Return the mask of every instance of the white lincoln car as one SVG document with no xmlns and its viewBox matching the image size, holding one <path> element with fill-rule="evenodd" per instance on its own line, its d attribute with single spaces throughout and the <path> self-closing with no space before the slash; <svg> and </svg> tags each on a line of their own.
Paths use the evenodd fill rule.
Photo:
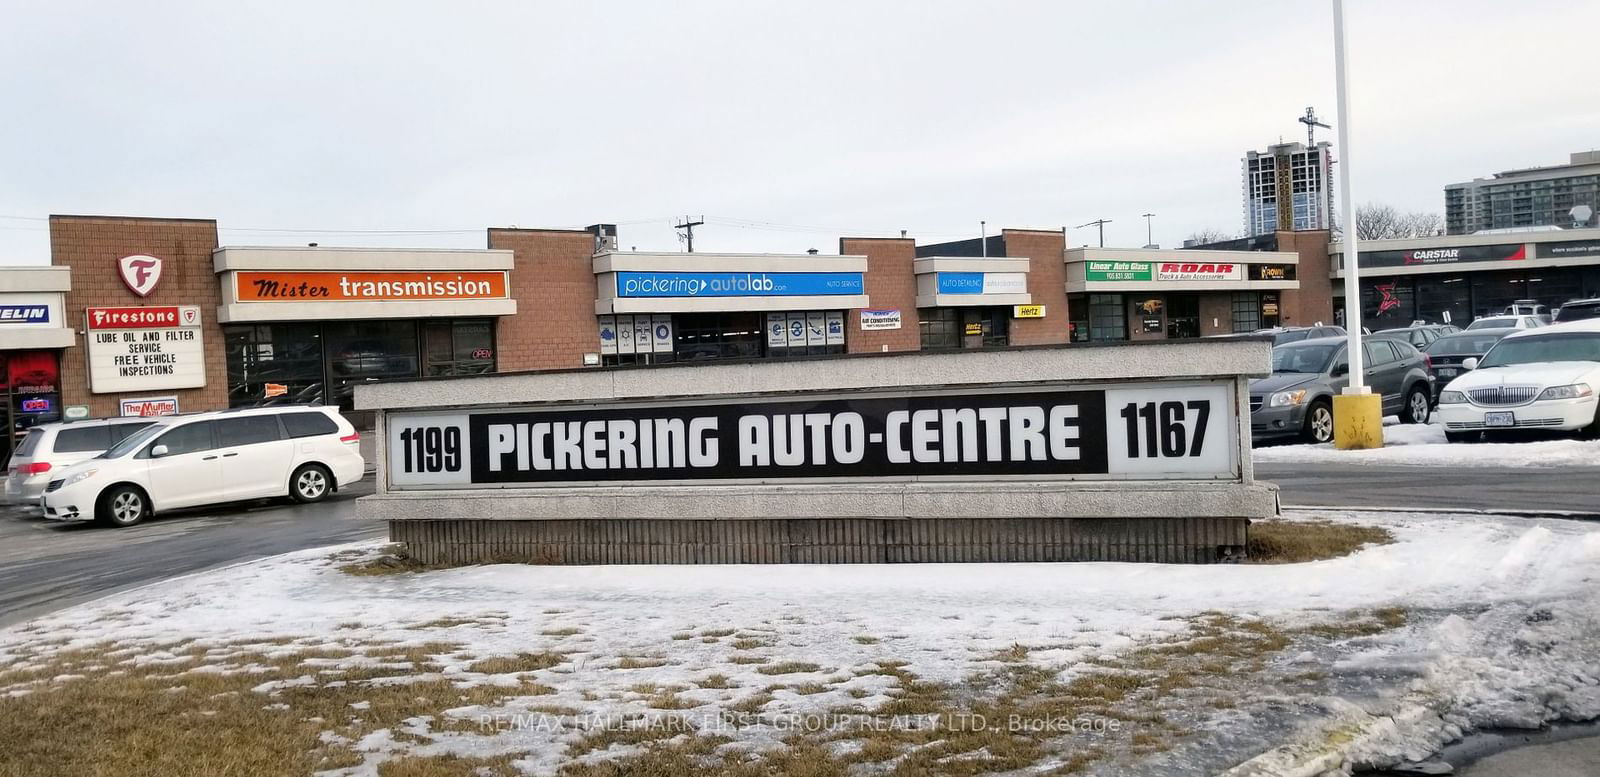
<svg viewBox="0 0 1600 777">
<path fill-rule="evenodd" d="M 1474 441 L 1483 433 L 1504 430 L 1582 431 L 1588 436 L 1600 436 L 1596 392 L 1600 390 L 1600 320 L 1587 320 L 1517 331 L 1500 340 L 1481 360 L 1468 359 L 1464 365 L 1469 371 L 1452 381 L 1440 392 L 1437 414 L 1445 428 L 1447 437 L 1451 442 Z"/>
<path fill-rule="evenodd" d="M 136 525 L 156 511 L 262 498 L 287 496 L 301 502 L 314 502 L 361 479 L 364 469 L 357 431 L 331 407 L 278 406 L 165 417 L 118 442 L 97 457 L 69 466 L 51 479 L 39 500 L 45 518 L 68 521 L 97 521 L 118 527 Z"/>
</svg>

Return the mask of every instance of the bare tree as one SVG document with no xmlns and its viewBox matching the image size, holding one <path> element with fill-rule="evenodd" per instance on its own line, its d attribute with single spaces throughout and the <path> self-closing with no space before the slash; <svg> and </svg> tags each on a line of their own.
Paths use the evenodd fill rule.
<svg viewBox="0 0 1600 777">
<path fill-rule="evenodd" d="M 1186 245 L 1191 242 L 1195 245 L 1202 245 L 1224 241 L 1233 239 L 1233 235 L 1217 228 L 1203 228 L 1191 233 L 1185 240 Z"/>
<path fill-rule="evenodd" d="M 1435 236 L 1441 232 L 1442 218 L 1437 213 L 1425 212 L 1402 212 L 1390 205 L 1370 203 L 1357 207 L 1355 216 L 1356 234 L 1362 240 L 1404 239 Z"/>
</svg>

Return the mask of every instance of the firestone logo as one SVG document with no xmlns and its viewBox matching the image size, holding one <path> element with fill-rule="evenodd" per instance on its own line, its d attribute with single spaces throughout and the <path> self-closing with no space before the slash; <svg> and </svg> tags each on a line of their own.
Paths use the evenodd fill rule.
<svg viewBox="0 0 1600 777">
<path fill-rule="evenodd" d="M 146 297 L 154 290 L 160 279 L 162 272 L 162 260 L 156 257 L 145 255 L 132 255 L 118 259 L 118 269 L 122 281 L 129 290 L 140 297 Z"/>
</svg>

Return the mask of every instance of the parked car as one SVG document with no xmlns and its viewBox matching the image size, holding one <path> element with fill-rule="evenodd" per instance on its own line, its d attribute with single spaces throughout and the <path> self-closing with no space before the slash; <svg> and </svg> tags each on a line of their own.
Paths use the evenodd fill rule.
<svg viewBox="0 0 1600 777">
<path fill-rule="evenodd" d="M 1521 299 L 1508 306 L 1502 311 L 1502 315 L 1529 315 L 1539 319 L 1544 325 L 1552 322 L 1552 313 L 1546 306 L 1531 299 Z"/>
<path fill-rule="evenodd" d="M 1441 391 L 1448 382 L 1470 370 L 1464 364 L 1468 358 L 1481 359 L 1502 337 L 1519 330 L 1509 328 L 1501 329 L 1485 328 L 1443 336 L 1425 349 L 1425 353 L 1429 356 L 1435 377 L 1436 392 Z"/>
<path fill-rule="evenodd" d="M 1444 336 L 1462 331 L 1459 327 L 1447 324 L 1423 324 L 1419 323 L 1406 327 L 1393 328 L 1381 330 L 1371 335 L 1372 337 L 1404 340 L 1420 350 L 1424 350 L 1435 341 Z"/>
<path fill-rule="evenodd" d="M 165 417 L 120 441 L 98 457 L 68 467 L 51 479 L 40 500 L 45 518 L 68 521 L 97 521 L 118 527 L 139 523 L 158 511 L 251 499 L 287 496 L 301 502 L 317 502 L 336 490 L 360 480 L 364 469 L 357 430 L 332 407 L 274 406 Z"/>
<path fill-rule="evenodd" d="M 39 510 L 39 498 L 52 478 L 69 466 L 98 455 L 126 437 L 152 424 L 152 420 L 141 418 L 109 418 L 47 423 L 32 427 L 13 452 L 9 461 L 4 491 L 4 503 L 31 513 Z"/>
<path fill-rule="evenodd" d="M 1591 298 L 1589 299 L 1573 300 L 1561 305 L 1554 315 L 1554 321 L 1564 323 L 1579 320 L 1600 318 L 1600 298 Z"/>
<path fill-rule="evenodd" d="M 1250 395 L 1252 438 L 1259 440 L 1298 436 L 1316 443 L 1332 441 L 1333 433 L 1332 398 L 1348 385 L 1347 339 L 1340 337 L 1305 340 L 1273 348 L 1273 375 L 1251 382 Z M 1405 423 L 1426 423 L 1431 413 L 1433 390 L 1426 355 L 1405 342 L 1389 339 L 1364 340 L 1366 383 L 1382 396 L 1384 414 L 1398 414 Z"/>
<path fill-rule="evenodd" d="M 1499 328 L 1530 329 L 1545 326 L 1544 322 L 1533 316 L 1524 315 L 1520 316 L 1489 316 L 1478 318 L 1464 329 L 1473 330 L 1489 328 Z"/>
<path fill-rule="evenodd" d="M 1345 335 L 1346 331 L 1340 326 L 1317 325 L 1305 327 L 1276 327 L 1257 330 L 1252 334 L 1272 334 L 1274 347 L 1288 343 L 1309 339 Z"/>
<path fill-rule="evenodd" d="M 1440 394 L 1439 411 L 1448 439 L 1454 442 L 1479 440 L 1483 433 L 1497 430 L 1532 429 L 1551 431 L 1581 431 L 1590 436 L 1600 435 L 1596 391 L 1600 384 L 1600 318 L 1511 332 L 1494 345 L 1481 361 L 1468 359 L 1466 365 L 1471 371 L 1451 381 Z"/>
</svg>

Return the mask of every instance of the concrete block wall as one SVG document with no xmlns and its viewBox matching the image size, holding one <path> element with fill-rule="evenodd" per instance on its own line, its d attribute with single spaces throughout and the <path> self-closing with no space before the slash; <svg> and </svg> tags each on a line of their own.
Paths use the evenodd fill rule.
<svg viewBox="0 0 1600 777">
<path fill-rule="evenodd" d="M 518 315 L 501 317 L 497 325 L 498 371 L 511 371 L 582 367 L 582 354 L 599 352 L 598 319 L 595 312 L 596 282 L 592 262 L 594 239 L 587 231 L 490 228 L 488 232 L 488 248 L 513 250 L 515 264 L 510 276 L 511 294 L 518 302 Z"/>
<path fill-rule="evenodd" d="M 901 314 L 901 329 L 862 331 L 859 311 L 846 311 L 846 344 L 849 353 L 870 353 L 920 350 L 920 329 L 916 297 L 916 283 L 913 266 L 915 258 L 915 241 L 908 238 L 842 238 L 840 242 L 840 253 L 847 255 L 865 255 L 868 259 L 868 268 L 864 279 L 866 292 L 874 309 L 899 309 Z"/>
<path fill-rule="evenodd" d="M 92 416 L 117 416 L 121 397 L 176 395 L 183 410 L 202 410 L 228 407 L 225 346 L 215 320 L 221 299 L 217 276 L 213 273 L 211 254 L 218 247 L 217 222 L 206 219 L 113 217 L 57 215 L 49 220 L 52 263 L 72 267 L 72 288 L 64 297 L 69 324 L 78 331 L 75 346 L 63 351 L 61 359 L 62 405 L 89 405 Z M 86 342 L 83 335 L 85 306 L 199 305 L 203 321 L 206 384 L 203 388 L 93 394 L 88 387 Z M 141 298 L 124 286 L 117 265 L 119 259 L 138 253 L 163 259 L 161 280 L 149 296 Z"/>
</svg>

